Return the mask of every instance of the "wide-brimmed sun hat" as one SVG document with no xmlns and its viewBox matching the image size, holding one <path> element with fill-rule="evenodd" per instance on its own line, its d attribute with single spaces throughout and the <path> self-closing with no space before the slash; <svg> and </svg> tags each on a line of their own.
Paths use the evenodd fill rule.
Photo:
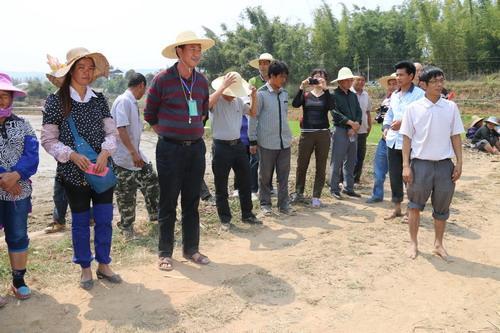
<svg viewBox="0 0 500 333">
<path fill-rule="evenodd" d="M 254 68 L 259 69 L 259 61 L 262 60 L 266 60 L 271 62 L 274 60 L 273 56 L 269 53 L 262 53 L 258 58 L 254 59 L 249 62 L 249 65 Z"/>
<path fill-rule="evenodd" d="M 236 81 L 228 87 L 223 91 L 223 95 L 235 97 L 244 97 L 250 95 L 251 92 L 249 83 L 241 77 L 240 73 L 234 72 L 229 72 L 224 76 L 219 77 L 212 81 L 211 85 L 213 89 L 217 90 L 223 83 L 225 76 L 232 74 L 236 76 Z"/>
<path fill-rule="evenodd" d="M 484 119 L 484 117 L 480 117 L 476 115 L 473 115 L 472 118 L 471 122 L 470 127 L 474 127 L 476 124 Z"/>
<path fill-rule="evenodd" d="M 23 97 L 27 95 L 27 93 L 13 85 L 12 80 L 8 74 L 4 73 L 0 73 L 0 90 L 5 91 L 9 91 L 13 92 L 13 97 Z"/>
<path fill-rule="evenodd" d="M 391 75 L 381 77 L 378 81 L 382 87 L 387 90 L 388 88 L 388 82 L 391 80 L 396 80 L 396 73 L 392 73 Z"/>
<path fill-rule="evenodd" d="M 215 41 L 209 38 L 199 38 L 194 32 L 190 31 L 185 31 L 178 34 L 174 43 L 168 45 L 163 49 L 162 54 L 165 57 L 171 59 L 177 59 L 178 57 L 176 53 L 176 47 L 181 45 L 196 44 L 201 44 L 202 53 L 215 45 Z"/>
<path fill-rule="evenodd" d="M 347 67 L 343 67 L 339 70 L 337 78 L 335 80 L 331 81 L 331 83 L 335 83 L 335 82 L 349 79 L 353 79 L 357 77 L 355 76 L 354 76 L 351 70 Z"/>
<path fill-rule="evenodd" d="M 491 123 L 497 126 L 499 126 L 500 125 L 497 120 L 497 117 L 493 116 L 488 117 L 486 120 L 485 118 L 485 122 Z"/>
<path fill-rule="evenodd" d="M 102 76 L 107 77 L 109 73 L 109 62 L 103 54 L 96 52 L 91 52 L 85 48 L 81 47 L 77 47 L 68 51 L 66 55 L 66 63 L 60 64 L 59 60 L 53 56 L 47 55 L 48 63 L 51 69 L 51 72 L 46 74 L 46 78 L 57 87 L 60 87 L 64 81 L 65 77 L 68 73 L 73 65 L 79 60 L 83 58 L 92 58 L 95 67 L 93 81 Z"/>
</svg>

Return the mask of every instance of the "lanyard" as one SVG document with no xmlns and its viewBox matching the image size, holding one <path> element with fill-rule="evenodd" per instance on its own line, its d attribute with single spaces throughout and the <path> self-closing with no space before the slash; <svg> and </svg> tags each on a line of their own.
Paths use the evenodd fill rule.
<svg viewBox="0 0 500 333">
<path fill-rule="evenodd" d="M 181 76 L 179 72 L 179 78 L 181 82 L 181 84 L 186 101 L 187 101 L 186 91 L 188 92 L 189 96 L 189 100 L 192 100 L 192 92 L 194 84 L 196 80 L 196 72 L 197 71 L 193 70 L 192 78 L 190 88 L 185 81 Z"/>
</svg>

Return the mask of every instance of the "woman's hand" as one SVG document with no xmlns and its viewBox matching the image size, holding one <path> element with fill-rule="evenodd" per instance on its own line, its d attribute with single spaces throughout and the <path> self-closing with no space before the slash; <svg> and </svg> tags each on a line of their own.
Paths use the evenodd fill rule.
<svg viewBox="0 0 500 333">
<path fill-rule="evenodd" d="M 13 188 L 17 184 L 20 179 L 21 178 L 19 173 L 15 171 L 13 172 L 7 172 L 0 174 L 0 187 L 5 190 L 11 193 L 9 190 Z"/>
<path fill-rule="evenodd" d="M 108 157 L 109 159 L 110 154 L 108 151 L 103 149 L 99 155 L 98 156 L 95 166 L 95 170 L 98 174 L 103 172 L 107 166 L 108 162 Z"/>
<path fill-rule="evenodd" d="M 301 82 L 299 89 L 304 90 L 305 87 L 309 86 L 309 78 L 307 78 Z"/>
<path fill-rule="evenodd" d="M 84 172 L 86 171 L 91 162 L 90 161 L 86 156 L 79 154 L 75 152 L 72 152 L 70 155 L 70 159 L 78 168 Z"/>
<path fill-rule="evenodd" d="M 319 85 L 322 89 L 323 90 L 327 90 L 327 83 L 325 79 L 321 77 L 319 79 L 318 77 Z"/>
</svg>

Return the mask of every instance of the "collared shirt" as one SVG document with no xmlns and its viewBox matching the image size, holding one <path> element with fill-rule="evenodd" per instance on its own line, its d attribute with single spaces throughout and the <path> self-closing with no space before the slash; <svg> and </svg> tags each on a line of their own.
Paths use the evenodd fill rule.
<svg viewBox="0 0 500 333">
<path fill-rule="evenodd" d="M 349 120 L 357 122 L 362 124 L 362 111 L 355 93 L 348 89 L 346 93 L 339 87 L 334 90 L 334 99 L 335 107 L 332 113 L 334 125 L 348 129 L 350 126 L 346 124 Z"/>
<path fill-rule="evenodd" d="M 144 162 L 148 163 L 148 160 L 144 153 L 139 148 L 141 136 L 143 129 L 143 123 L 141 119 L 138 106 L 137 101 L 131 91 L 127 89 L 124 93 L 116 98 L 112 106 L 111 113 L 115 121 L 117 128 L 124 127 L 126 128 L 131 144 L 140 155 Z M 131 154 L 118 135 L 117 144 L 117 148 L 112 156 L 114 163 L 123 168 L 136 171 L 141 170 L 141 168 L 134 166 Z"/>
<path fill-rule="evenodd" d="M 232 101 L 228 101 L 221 96 L 211 111 L 210 114 L 212 133 L 212 138 L 220 140 L 234 140 L 239 139 L 241 135 L 240 133 L 243 115 L 248 114 L 250 109 L 249 105 L 245 104 L 241 98 L 236 97 Z"/>
<path fill-rule="evenodd" d="M 424 97 L 412 103 L 407 107 L 403 117 L 402 124 L 400 130 L 400 135 L 405 135 L 411 139 L 411 158 L 435 161 L 451 158 L 455 156 L 451 140 L 451 136 L 457 135 L 464 132 L 464 128 L 457 105 L 452 101 L 441 98 L 435 103 Z"/>
<path fill-rule="evenodd" d="M 358 99 L 359 104 L 362 111 L 362 120 L 360 128 L 358 132 L 358 134 L 364 134 L 368 133 L 368 119 L 372 106 L 371 101 L 367 92 L 364 90 L 359 93 L 353 88 L 351 88 L 351 91 L 355 93 Z"/>
<path fill-rule="evenodd" d="M 288 121 L 288 92 L 282 88 L 277 91 L 273 90 L 272 86 L 268 82 L 257 91 L 257 114 L 255 118 L 250 118 L 248 134 L 251 145 L 256 143 L 260 146 L 267 149 L 277 150 L 289 148 L 292 140 L 292 136 Z"/>
<path fill-rule="evenodd" d="M 197 111 L 197 116 L 190 116 L 188 104 L 189 97 L 188 92 L 182 85 L 180 76 L 177 68 L 178 62 L 172 66 L 156 75 L 148 92 L 144 114 L 144 120 L 148 122 L 151 126 L 158 125 L 158 134 L 171 139 L 180 140 L 195 140 L 202 138 L 204 131 L 203 116 L 208 116 L 208 107 L 209 99 L 208 82 L 204 75 L 196 71 L 189 80 L 183 79 L 187 87 L 192 87 L 192 100 L 196 101 Z"/>
<path fill-rule="evenodd" d="M 402 145 L 403 139 L 401 134 L 397 131 L 390 129 L 392 122 L 396 120 L 402 120 L 407 107 L 411 103 L 423 97 L 425 93 L 422 89 L 412 84 L 409 90 L 404 93 L 400 90 L 393 93 L 391 97 L 389 110 L 385 116 L 383 124 L 383 128 L 389 128 L 386 138 L 386 142 L 388 147 L 393 149 L 397 149 L 402 150 Z"/>
<path fill-rule="evenodd" d="M 71 86 L 70 87 L 70 97 L 75 101 L 81 103 L 88 103 L 92 97 L 98 98 L 97 97 L 97 96 L 94 92 L 90 86 L 87 86 L 86 92 L 84 97 L 82 100 L 78 92 Z"/>
</svg>

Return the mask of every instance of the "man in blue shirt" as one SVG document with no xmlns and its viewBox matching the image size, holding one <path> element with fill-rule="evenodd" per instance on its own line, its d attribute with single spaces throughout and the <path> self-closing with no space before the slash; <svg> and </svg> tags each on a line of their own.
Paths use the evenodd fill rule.
<svg viewBox="0 0 500 333">
<path fill-rule="evenodd" d="M 394 209 L 392 213 L 384 219 L 389 220 L 402 215 L 401 208 L 401 203 L 404 197 L 402 171 L 402 151 L 403 137 L 399 132 L 404 114 L 409 104 L 423 97 L 425 92 L 412 82 L 416 73 L 416 67 L 412 62 L 406 61 L 402 61 L 395 64 L 396 74 L 396 79 L 400 88 L 391 96 L 390 106 L 383 123 L 384 133 L 388 150 L 389 172 L 392 195 L 392 201 L 394 204 Z"/>
</svg>

